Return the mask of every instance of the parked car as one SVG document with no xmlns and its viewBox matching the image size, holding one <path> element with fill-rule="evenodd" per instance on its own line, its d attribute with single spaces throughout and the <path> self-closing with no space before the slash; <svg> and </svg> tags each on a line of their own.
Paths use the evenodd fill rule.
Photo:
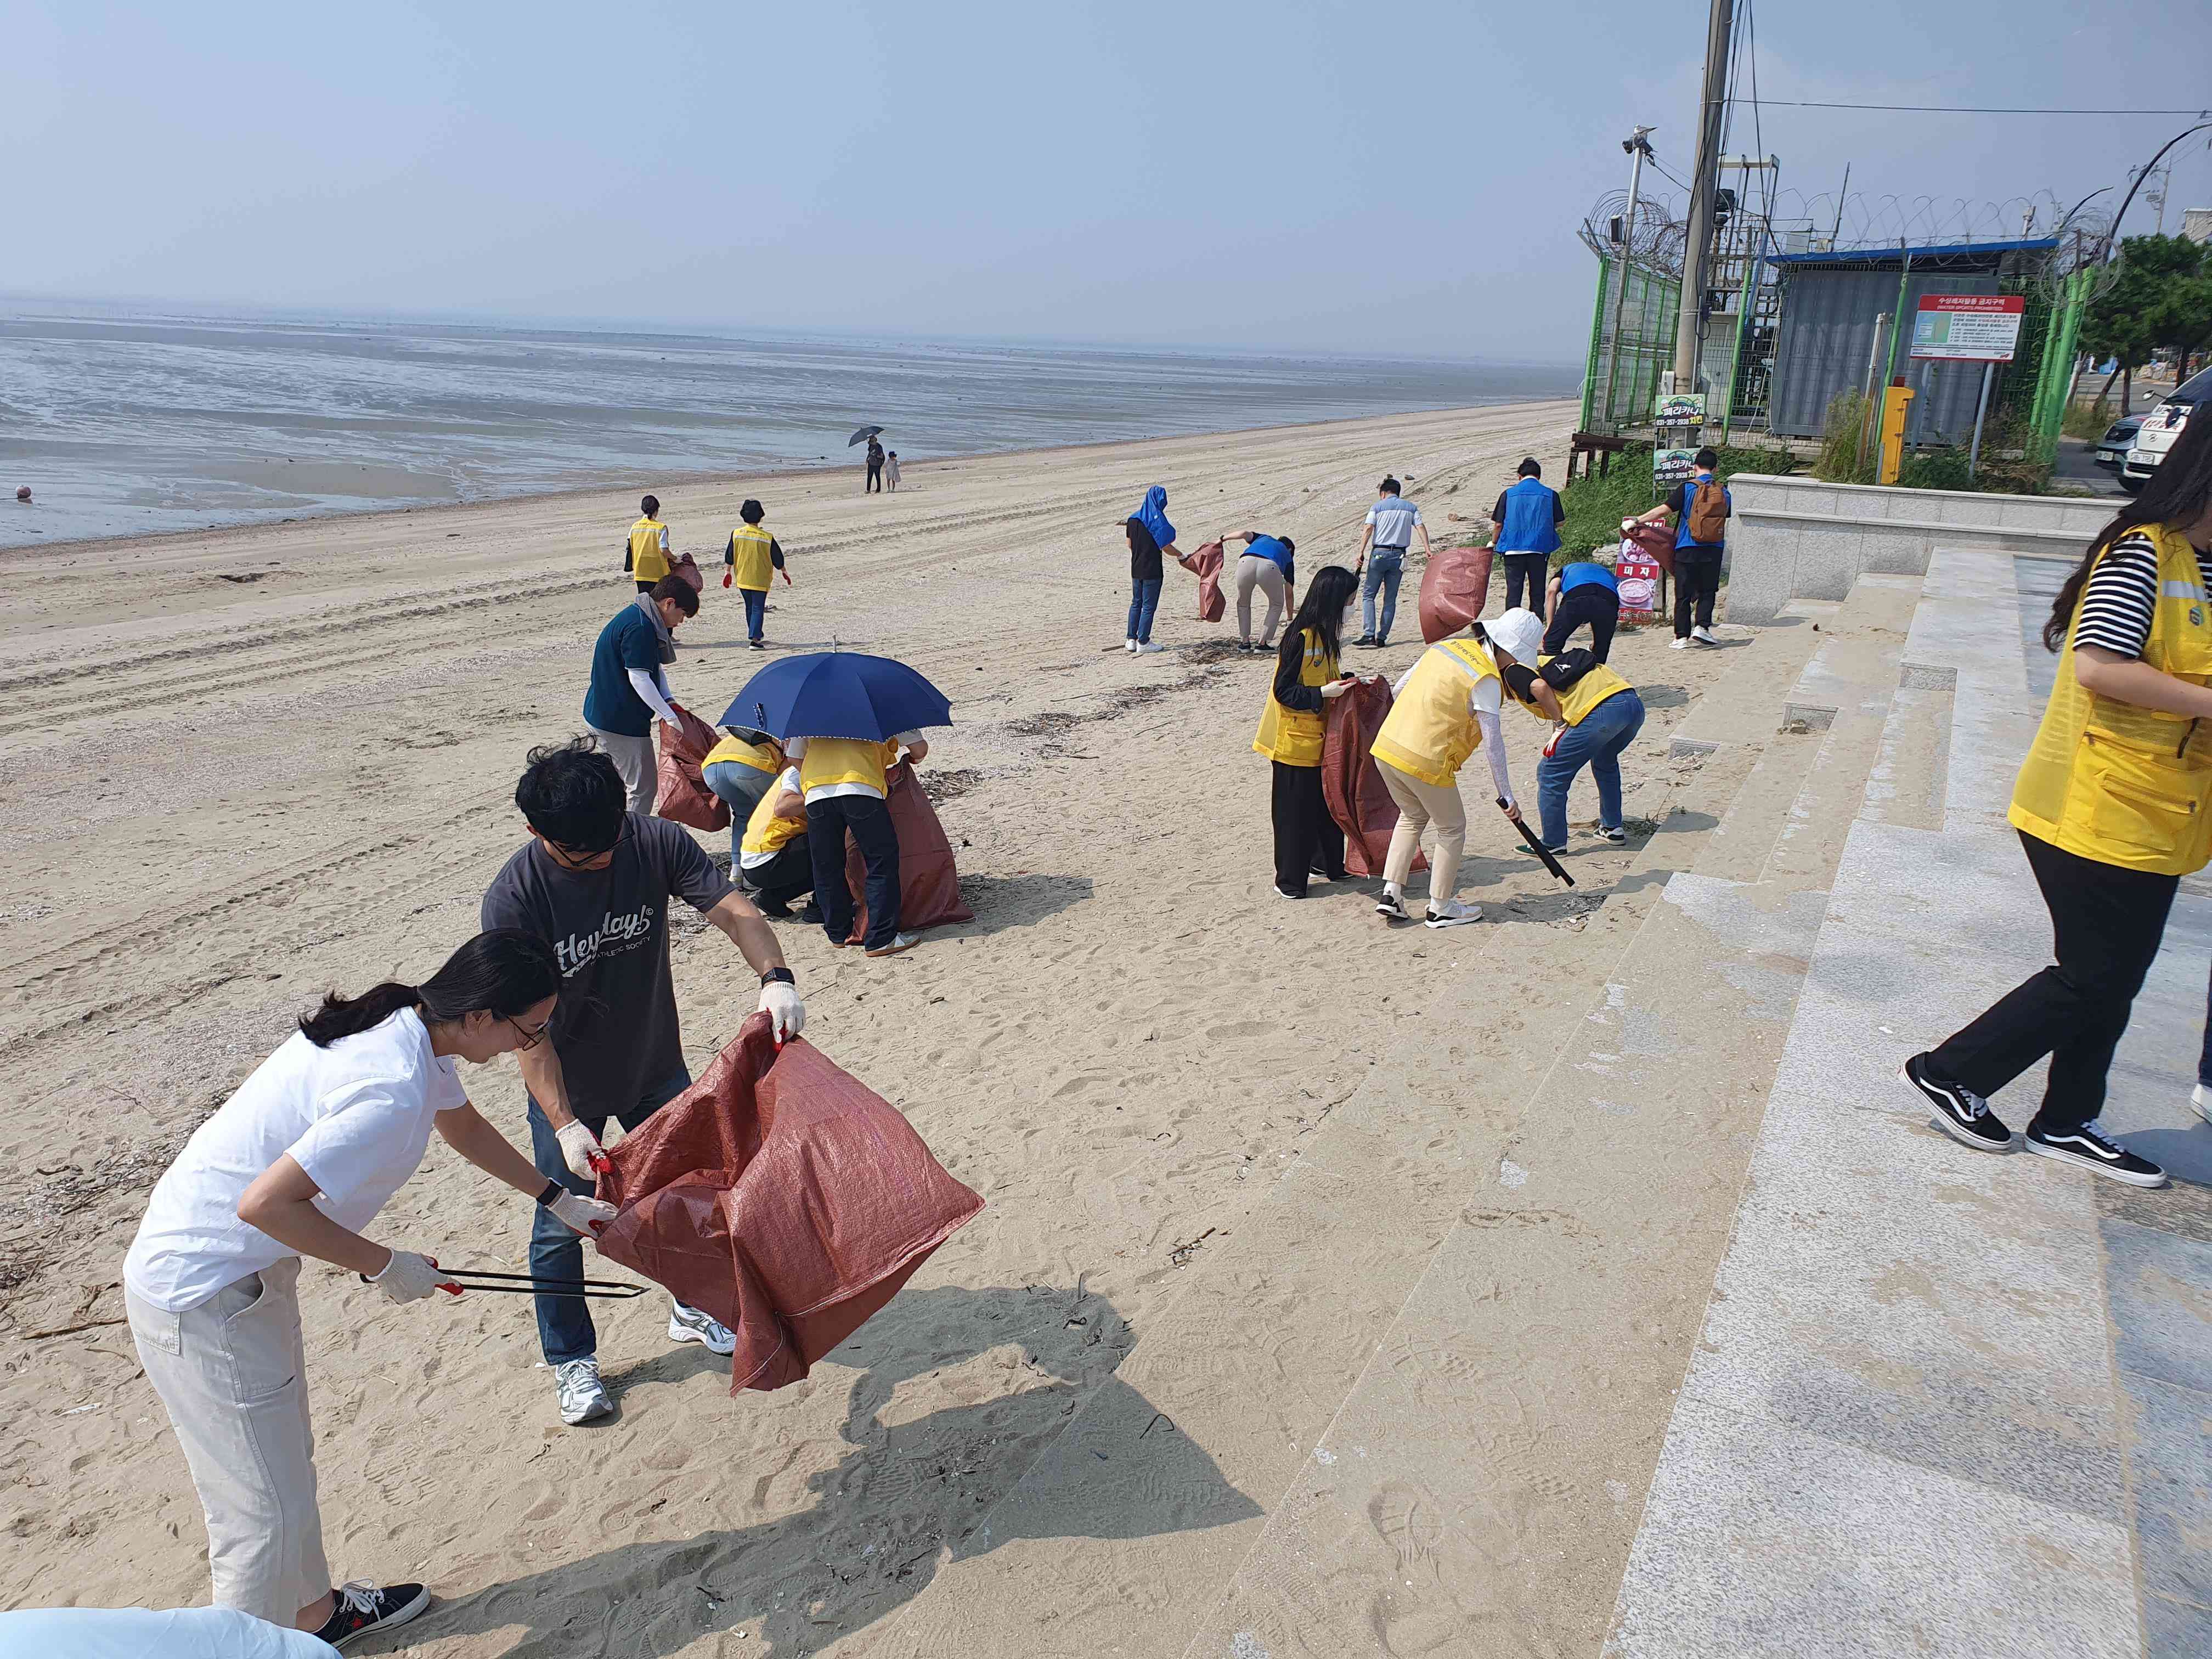
<svg viewBox="0 0 2212 1659">
<path fill-rule="evenodd" d="M 2141 415 L 2128 415 L 2113 422 L 2093 447 L 2093 459 L 2097 465 L 2116 468 L 2121 466 L 2145 417 Z"/>
<path fill-rule="evenodd" d="M 2147 413 L 2124 460 L 2120 472 L 2120 483 L 2130 491 L 2142 489 L 2185 426 L 2195 406 L 2212 398 L 2212 368 L 2193 375 Z"/>
</svg>

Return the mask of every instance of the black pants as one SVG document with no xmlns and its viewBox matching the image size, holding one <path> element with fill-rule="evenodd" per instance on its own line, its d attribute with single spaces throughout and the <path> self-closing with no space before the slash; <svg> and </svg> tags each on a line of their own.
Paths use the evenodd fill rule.
<svg viewBox="0 0 2212 1659">
<path fill-rule="evenodd" d="M 1606 663 L 1618 623 L 1620 603 L 1617 592 L 1596 582 L 1588 582 L 1563 592 L 1543 637 L 1541 650 L 1547 655 L 1558 655 L 1577 628 L 1586 623 L 1591 629 L 1593 653 L 1597 663 Z"/>
<path fill-rule="evenodd" d="M 1682 549 L 1674 554 L 1674 633 L 1677 638 L 1689 637 L 1693 625 L 1709 629 L 1712 626 L 1722 567 L 1722 556 L 1718 552 L 1694 554 Z"/>
<path fill-rule="evenodd" d="M 1503 555 L 1506 586 L 1505 609 L 1512 609 L 1522 605 L 1522 586 L 1528 589 L 1527 607 L 1540 619 L 1546 611 L 1546 592 L 1549 577 L 1549 555 L 1542 553 L 1510 552 Z"/>
<path fill-rule="evenodd" d="M 1343 832 L 1328 811 L 1323 794 L 1321 768 L 1288 765 L 1273 762 L 1272 814 L 1276 884 L 1279 890 L 1304 896 L 1318 853 L 1322 871 L 1332 880 L 1346 879 Z"/>
<path fill-rule="evenodd" d="M 854 906 L 845 872 L 847 831 L 861 852 L 866 868 L 865 891 L 868 916 L 864 945 L 872 951 L 890 945 L 898 930 L 900 903 L 900 861 L 897 838 L 885 800 L 872 795 L 831 796 L 806 804 L 815 899 L 822 912 L 825 932 L 833 945 L 844 945 L 853 928 Z"/>
<path fill-rule="evenodd" d="M 864 494 L 872 491 L 880 492 L 881 487 L 882 467 L 879 463 L 869 464 L 866 469 L 866 479 L 864 487 Z"/>
<path fill-rule="evenodd" d="M 791 901 L 814 890 L 816 878 L 811 866 L 811 836 L 801 833 L 785 843 L 766 863 L 748 869 L 741 867 L 739 872 L 743 881 L 771 914 L 787 909 Z"/>
<path fill-rule="evenodd" d="M 636 591 L 641 594 L 649 593 L 657 584 L 655 581 L 637 580 L 635 584 Z"/>
<path fill-rule="evenodd" d="M 2179 879 L 2088 860 L 2022 833 L 2021 839 L 2052 918 L 2055 963 L 2021 984 L 1929 1055 L 1929 1070 L 1987 1098 L 2049 1054 L 2049 1083 L 2035 1122 L 2047 1132 L 2069 1133 L 2097 1116 L 2104 1102 L 2109 1063 L 2129 1021 L 2131 1003 L 2158 951 Z"/>
</svg>

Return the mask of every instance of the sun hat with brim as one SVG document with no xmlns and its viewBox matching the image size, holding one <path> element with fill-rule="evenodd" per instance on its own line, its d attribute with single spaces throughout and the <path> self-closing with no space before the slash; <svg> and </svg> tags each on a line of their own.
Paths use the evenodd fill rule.
<svg viewBox="0 0 2212 1659">
<path fill-rule="evenodd" d="M 1534 667 L 1544 632 L 1544 622 L 1528 609 L 1516 607 L 1481 623 L 1491 641 L 1527 666 Z"/>
</svg>

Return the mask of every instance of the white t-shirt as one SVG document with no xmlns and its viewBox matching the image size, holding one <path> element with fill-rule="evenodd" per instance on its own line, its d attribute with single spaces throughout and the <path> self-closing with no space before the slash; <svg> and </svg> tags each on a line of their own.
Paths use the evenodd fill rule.
<svg viewBox="0 0 2212 1659">
<path fill-rule="evenodd" d="M 213 1607 L 173 1610 L 63 1608 L 0 1613 L 0 1656 L 41 1655 L 49 1659 L 328 1659 L 334 1650 L 310 1632 L 283 1628 L 239 1610 Z"/>
<path fill-rule="evenodd" d="M 427 1029 L 416 1011 L 405 1008 L 368 1030 L 319 1048 L 301 1032 L 290 1036 L 196 1132 L 157 1184 L 125 1263 L 125 1285 L 134 1295 L 163 1310 L 178 1314 L 203 1304 L 222 1290 L 296 1253 L 239 1218 L 236 1207 L 247 1187 L 288 1152 L 319 1188 L 316 1208 L 351 1231 L 363 1230 L 420 1165 L 437 1113 L 469 1104 L 453 1060 L 434 1056 Z"/>
<path fill-rule="evenodd" d="M 1378 550 L 1408 547 L 1414 527 L 1421 523 L 1419 507 L 1400 497 L 1390 497 L 1379 501 L 1366 514 L 1366 523 L 1373 528 L 1372 547 Z"/>
</svg>

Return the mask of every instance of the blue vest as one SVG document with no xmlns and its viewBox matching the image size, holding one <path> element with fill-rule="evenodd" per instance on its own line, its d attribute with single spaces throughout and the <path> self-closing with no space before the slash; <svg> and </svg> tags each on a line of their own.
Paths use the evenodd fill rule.
<svg viewBox="0 0 2212 1659">
<path fill-rule="evenodd" d="M 1684 508 L 1679 518 L 1674 549 L 1678 551 L 1686 549 L 1718 551 L 1723 548 L 1725 542 L 1707 544 L 1696 542 L 1691 536 L 1689 530 L 1690 517 L 1700 489 L 1708 485 L 1718 487 L 1732 508 L 1732 494 L 1711 473 L 1699 473 L 1685 484 Z"/>
<path fill-rule="evenodd" d="M 1618 595 L 1618 581 L 1613 572 L 1595 562 L 1578 562 L 1563 566 L 1559 573 L 1563 595 L 1582 586 L 1595 585 Z"/>
<path fill-rule="evenodd" d="M 1561 543 L 1553 521 L 1557 494 L 1534 477 L 1522 479 L 1504 492 L 1505 517 L 1495 539 L 1499 552 L 1549 554 L 1559 548 Z"/>
</svg>

